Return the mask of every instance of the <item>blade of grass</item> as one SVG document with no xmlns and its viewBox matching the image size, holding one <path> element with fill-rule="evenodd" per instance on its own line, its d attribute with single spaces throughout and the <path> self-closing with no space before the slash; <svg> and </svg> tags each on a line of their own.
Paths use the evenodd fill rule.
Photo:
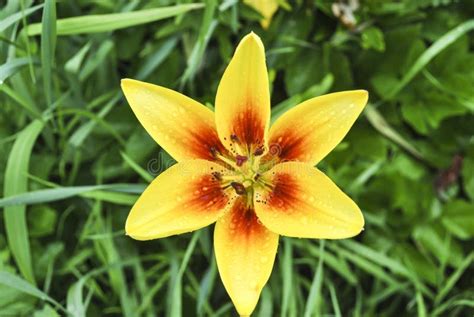
<svg viewBox="0 0 474 317">
<path fill-rule="evenodd" d="M 342 316 L 339 304 L 337 297 L 336 291 L 334 286 L 332 283 L 328 283 L 328 285 L 330 293 L 331 300 L 333 307 L 334 312 L 334 316 L 339 317 L 341 317 Z"/>
<path fill-rule="evenodd" d="M 293 294 L 292 289 L 293 283 L 292 285 L 293 275 L 293 260 L 292 241 L 287 238 L 283 238 L 283 249 L 282 274 L 282 304 L 281 313 L 282 317 L 286 317 L 288 313 L 289 304 L 290 302 L 290 298 Z"/>
<path fill-rule="evenodd" d="M 48 108 L 52 102 L 52 71 L 54 60 L 54 55 L 56 44 L 56 0 L 46 0 L 43 11 L 41 41 L 41 56 L 43 80 L 43 84 L 47 105 Z"/>
<path fill-rule="evenodd" d="M 201 231 L 196 231 L 193 235 L 191 240 L 187 248 L 177 274 L 173 278 L 173 283 L 171 291 L 172 293 L 172 299 L 171 304 L 170 317 L 182 317 L 182 278 L 196 245 Z"/>
<path fill-rule="evenodd" d="M 173 51 L 178 43 L 178 37 L 174 36 L 165 41 L 156 52 L 150 55 L 146 60 L 137 73 L 135 77 L 140 80 L 146 79 L 149 75 L 153 73 L 157 67 L 161 65 L 165 60 Z"/>
<path fill-rule="evenodd" d="M 312 86 L 307 90 L 304 93 L 293 96 L 282 102 L 273 107 L 271 113 L 271 122 L 274 122 L 284 113 L 300 103 L 311 98 L 322 95 L 329 91 L 334 81 L 334 76 L 329 73 L 323 78 L 321 82 L 317 84 Z"/>
<path fill-rule="evenodd" d="M 145 186 L 137 184 L 105 184 L 103 185 L 77 186 L 71 187 L 61 187 L 49 189 L 44 189 L 20 194 L 0 199 L 0 207 L 19 205 L 29 205 L 49 202 L 61 200 L 94 191 L 106 190 L 124 193 L 130 193 L 139 194 L 143 192 Z"/>
<path fill-rule="evenodd" d="M 0 271 L 0 284 L 4 285 L 17 290 L 23 293 L 33 296 L 42 300 L 50 302 L 58 308 L 67 313 L 67 310 L 58 302 L 29 282 L 9 272 L 4 271 Z"/>
<path fill-rule="evenodd" d="M 81 146 L 86 138 L 92 131 L 97 124 L 97 120 L 91 120 L 86 123 L 75 131 L 71 136 L 68 141 L 71 145 L 77 148 Z M 111 99 L 101 110 L 98 114 L 97 117 L 100 119 L 104 118 L 120 99 L 122 93 L 116 93 Z"/>
<path fill-rule="evenodd" d="M 211 265 L 205 274 L 200 284 L 196 309 L 198 316 L 204 316 L 204 303 L 209 302 L 209 298 L 212 292 L 214 286 L 217 273 L 217 268 L 215 258 L 214 260 L 214 256 L 211 261 Z"/>
<path fill-rule="evenodd" d="M 325 250 L 324 259 L 324 263 L 327 268 L 335 271 L 339 274 L 346 279 L 346 281 L 352 285 L 356 285 L 358 280 L 356 275 L 352 272 L 346 261 L 340 258 L 335 256 L 331 253 Z M 318 258 L 321 256 L 319 248 L 310 241 L 306 241 L 301 241 L 297 241 L 298 245 L 300 243 L 305 246 L 305 251 L 309 254 Z"/>
<path fill-rule="evenodd" d="M 474 259 L 474 253 L 470 253 L 464 260 L 460 266 L 456 269 L 445 283 L 443 283 L 443 287 L 439 290 L 437 295 L 435 299 L 435 305 L 439 305 L 446 295 L 450 292 L 464 272 L 467 270 L 472 263 Z"/>
<path fill-rule="evenodd" d="M 11 59 L 4 63 L 4 64 L 0 65 L 0 84 L 1 84 L 8 78 L 14 74 L 18 71 L 23 67 L 29 63 L 29 58 L 25 57 L 20 57 L 22 58 L 17 58 Z"/>
<path fill-rule="evenodd" d="M 398 145 L 416 158 L 428 163 L 430 163 L 425 156 L 420 152 L 410 143 L 397 132 L 396 132 L 394 128 L 389 125 L 385 119 L 376 108 L 372 104 L 368 104 L 364 112 L 371 125 L 384 136 Z"/>
<path fill-rule="evenodd" d="M 15 90 L 11 88 L 6 84 L 1 84 L 0 87 L 0 91 L 4 92 L 5 94 L 14 100 L 30 114 L 31 118 L 37 119 L 41 118 L 41 115 L 34 105 L 33 105 L 19 93 Z"/>
<path fill-rule="evenodd" d="M 120 205 L 131 206 L 136 202 L 139 197 L 139 195 L 133 195 L 116 192 L 101 191 L 99 190 L 100 191 L 87 192 L 79 195 L 82 197 L 96 199 L 100 199 L 107 202 Z"/>
<path fill-rule="evenodd" d="M 325 241 L 320 239 L 320 256 L 317 268 L 314 275 L 313 281 L 312 281 L 305 307 L 304 317 L 310 317 L 315 315 L 318 316 L 321 314 L 319 304 L 321 301 L 321 291 L 323 279 L 323 271 L 324 253 Z M 317 311 L 314 313 L 312 312 Z"/>
<path fill-rule="evenodd" d="M 416 293 L 417 311 L 418 317 L 425 317 L 428 315 L 427 312 L 426 306 L 424 302 L 423 296 L 420 290 L 418 289 L 417 288 Z"/>
<path fill-rule="evenodd" d="M 206 0 L 205 12 L 204 13 L 203 20 L 197 41 L 195 44 L 187 62 L 187 67 L 182 77 L 181 82 L 181 87 L 183 87 L 188 81 L 193 79 L 201 63 L 204 52 L 213 32 L 216 27 L 218 23 L 214 18 L 215 13 L 217 5 L 217 0 Z"/>
<path fill-rule="evenodd" d="M 44 126 L 43 122 L 36 120 L 27 126 L 18 136 L 13 146 L 9 155 L 6 167 L 4 183 L 4 197 L 7 197 L 23 193 L 27 191 L 27 175 L 30 157 L 34 143 Z M 32 267 L 27 225 L 26 224 L 25 205 L 12 206 L 4 207 L 4 219 L 9 247 L 13 255 L 22 275 L 31 283 L 35 284 L 35 280 Z"/>
<path fill-rule="evenodd" d="M 90 15 L 60 19 L 57 20 L 57 35 L 64 35 L 81 34 L 107 32 L 125 28 L 157 21 L 163 19 L 180 15 L 189 11 L 202 8 L 202 4 L 197 3 L 195 4 L 184 4 L 173 6 L 142 10 L 137 11 L 97 15 Z M 29 26 L 27 31 L 29 36 L 33 36 L 42 33 L 42 25 L 38 23 Z"/>
<path fill-rule="evenodd" d="M 258 312 L 258 316 L 261 317 L 273 316 L 273 307 L 271 291 L 267 288 L 266 287 L 262 290 L 260 302 L 259 304 L 260 308 Z"/>
<path fill-rule="evenodd" d="M 150 183 L 153 179 L 153 178 L 148 171 L 147 171 L 140 166 L 131 158 L 123 152 L 120 152 L 121 155 L 125 162 L 138 174 L 147 182 Z"/>
<path fill-rule="evenodd" d="M 433 43 L 427 50 L 422 53 L 398 83 L 386 96 L 387 101 L 391 99 L 396 95 L 437 55 L 446 48 L 462 36 L 473 29 L 474 29 L 474 18 L 459 25 L 445 34 Z"/>
<path fill-rule="evenodd" d="M 4 31 L 9 27 L 15 23 L 28 16 L 35 12 L 44 6 L 44 4 L 40 4 L 35 6 L 34 6 L 23 11 L 15 13 L 5 18 L 1 21 L 0 22 L 0 34 Z"/>
</svg>

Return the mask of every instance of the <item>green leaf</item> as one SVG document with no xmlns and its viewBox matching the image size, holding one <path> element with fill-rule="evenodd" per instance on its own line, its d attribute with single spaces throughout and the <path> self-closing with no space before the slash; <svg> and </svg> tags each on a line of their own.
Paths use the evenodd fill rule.
<svg viewBox="0 0 474 317">
<path fill-rule="evenodd" d="M 143 10 L 131 12 L 116 13 L 99 15 L 90 15 L 60 19 L 57 20 L 57 35 L 65 35 L 107 32 L 134 26 L 148 23 L 175 16 L 197 9 L 202 8 L 203 4 L 183 4 L 174 6 Z M 32 36 L 42 33 L 42 24 L 37 23 L 29 26 L 27 30 L 29 35 Z"/>
<path fill-rule="evenodd" d="M 47 294 L 37 288 L 33 285 L 27 281 L 11 273 L 3 271 L 0 271 L 0 284 L 4 285 L 17 290 L 21 292 L 49 302 L 53 304 L 57 307 L 66 312 L 65 308 Z"/>
<path fill-rule="evenodd" d="M 466 33 L 474 29 L 474 18 L 463 23 L 447 33 L 440 38 L 427 49 L 414 63 L 399 82 L 385 97 L 389 100 L 399 93 L 432 59 L 442 51 Z"/>
<path fill-rule="evenodd" d="M 43 122 L 36 120 L 27 126 L 18 136 L 9 155 L 5 173 L 4 188 L 4 197 L 7 197 L 20 194 L 27 191 L 27 176 L 30 157 L 34 143 L 43 128 Z M 18 205 L 4 207 L 4 218 L 9 247 L 23 276 L 31 283 L 35 283 L 35 279 L 33 274 L 29 241 L 25 213 L 26 209 L 25 205 Z"/>
<path fill-rule="evenodd" d="M 50 305 L 46 304 L 47 305 L 44 305 L 43 309 L 35 311 L 35 312 L 33 315 L 33 317 L 60 317 L 60 316 Z"/>
<path fill-rule="evenodd" d="M 18 12 L 9 16 L 8 17 L 3 19 L 0 23 L 0 33 L 4 32 L 6 29 L 15 23 L 28 16 L 35 12 L 44 6 L 44 4 L 41 4 L 34 6 L 23 11 Z"/>
<path fill-rule="evenodd" d="M 321 82 L 312 86 L 303 93 L 297 94 L 282 102 L 273 107 L 271 113 L 271 120 L 272 122 L 276 121 L 279 117 L 287 111 L 296 106 L 300 103 L 307 100 L 324 94 L 328 92 L 332 85 L 334 81 L 334 76 L 329 73 L 323 78 Z"/>
<path fill-rule="evenodd" d="M 316 314 L 320 314 L 320 304 L 322 301 L 321 294 L 321 290 L 324 277 L 323 275 L 324 251 L 325 240 L 320 240 L 320 257 L 318 263 L 309 292 L 304 314 L 304 317 L 310 317 L 314 315 L 313 313 L 316 309 Z"/>
<path fill-rule="evenodd" d="M 126 193 L 142 193 L 145 188 L 145 185 L 133 184 L 106 184 L 102 185 L 79 186 L 71 187 L 63 187 L 33 191 L 0 199 L 0 207 L 19 205 L 27 204 L 27 205 L 50 202 L 64 199 L 79 195 L 96 191 L 105 190 Z"/>
<path fill-rule="evenodd" d="M 469 203 L 465 201 L 460 200 L 456 200 L 448 203 L 444 208 L 442 218 L 442 222 L 446 229 L 459 238 L 465 240 L 470 239 L 474 237 L 474 203 Z"/>
<path fill-rule="evenodd" d="M 36 206 L 32 208 L 28 212 L 28 218 L 27 216 L 29 232 L 31 237 L 40 237 L 49 235 L 53 233 L 56 227 L 57 221 L 57 212 L 52 208 L 48 206 Z"/>
<path fill-rule="evenodd" d="M 394 129 L 388 123 L 376 108 L 372 105 L 368 104 L 365 110 L 365 114 L 367 118 L 374 128 L 380 132 L 383 135 L 407 151 L 415 157 L 426 161 L 427 160 L 420 151 L 411 144 Z"/>
<path fill-rule="evenodd" d="M 368 28 L 363 30 L 361 37 L 362 41 L 362 47 L 365 49 L 373 49 L 381 52 L 385 51 L 385 45 L 384 36 L 382 32 L 379 28 L 375 27 L 370 27 Z"/>
<path fill-rule="evenodd" d="M 173 278 L 173 281 L 170 289 L 171 299 L 171 304 L 170 317 L 178 317 L 182 316 L 182 279 L 189 262 L 192 254 L 196 246 L 199 236 L 201 232 L 197 231 L 198 232 L 193 233 L 192 239 L 189 243 L 180 266 L 179 269 Z"/>
<path fill-rule="evenodd" d="M 464 188 L 469 197 L 470 197 L 471 201 L 474 201 L 474 157 L 470 156 L 472 157 L 467 157 L 463 160 L 462 171 L 462 175 Z M 470 153 L 474 153 L 474 147 L 473 149 Z"/>
<path fill-rule="evenodd" d="M 0 85 L 8 78 L 17 72 L 23 67 L 29 64 L 29 58 L 25 57 L 20 57 L 22 58 L 13 58 L 4 63 L 4 64 L 0 65 Z"/>
<path fill-rule="evenodd" d="M 188 65 L 182 77 L 181 82 L 182 85 L 193 79 L 198 69 L 201 64 L 205 50 L 212 35 L 218 23 L 217 22 L 214 17 L 216 6 L 217 8 L 217 0 L 206 0 L 205 10 L 201 27 L 198 38 L 189 57 L 187 64 Z"/>
<path fill-rule="evenodd" d="M 48 109 L 51 105 L 52 101 L 52 80 L 51 76 L 54 62 L 54 55 L 56 44 L 56 0 L 46 0 L 42 18 L 41 49 L 41 55 L 44 90 Z"/>
</svg>

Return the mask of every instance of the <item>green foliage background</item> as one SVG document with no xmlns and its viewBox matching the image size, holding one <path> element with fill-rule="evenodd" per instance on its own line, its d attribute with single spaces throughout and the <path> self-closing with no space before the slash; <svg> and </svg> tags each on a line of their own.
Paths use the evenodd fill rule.
<svg viewBox="0 0 474 317">
<path fill-rule="evenodd" d="M 474 6 L 471 0 L 364 0 L 354 13 L 357 23 L 352 29 L 332 14 L 332 1 L 283 1 L 268 30 L 260 28 L 258 12 L 237 1 L 208 1 L 203 5 L 178 4 L 167 1 L 127 1 L 123 0 L 40 2 L 8 0 L 0 11 L 0 184 L 2 191 L 0 225 L 0 315 L 5 316 L 236 316 L 218 275 L 212 249 L 212 228 L 177 237 L 140 243 L 124 236 L 124 222 L 131 206 L 150 179 L 174 161 L 156 145 L 136 120 L 119 89 L 120 78 L 130 77 L 176 89 L 212 107 L 218 82 L 239 40 L 251 30 L 261 36 L 266 46 L 275 116 L 305 99 L 328 92 L 358 88 L 370 91 L 370 104 L 346 138 L 319 166 L 360 205 L 366 218 L 365 232 L 356 238 L 342 241 L 317 241 L 282 238 L 272 276 L 261 297 L 254 316 L 472 316 L 474 309 L 473 237 L 474 233 L 474 36 Z M 107 15 L 90 19 L 93 14 Z"/>
</svg>

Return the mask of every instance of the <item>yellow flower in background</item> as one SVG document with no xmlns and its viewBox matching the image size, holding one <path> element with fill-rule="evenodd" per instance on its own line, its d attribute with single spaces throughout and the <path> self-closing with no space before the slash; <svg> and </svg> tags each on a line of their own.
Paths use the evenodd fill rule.
<svg viewBox="0 0 474 317">
<path fill-rule="evenodd" d="M 263 18 L 260 22 L 263 28 L 266 29 L 268 28 L 271 22 L 271 20 L 273 16 L 277 10 L 279 5 L 279 1 L 277 0 L 245 0 L 244 3 L 252 7 L 257 11 L 263 16 Z"/>
<path fill-rule="evenodd" d="M 363 229 L 364 219 L 358 206 L 323 173 L 314 167 L 343 139 L 363 109 L 369 94 L 363 90 L 334 93 L 314 98 L 297 105 L 279 118 L 270 128 L 270 91 L 263 44 L 257 35 L 250 33 L 242 39 L 218 86 L 214 113 L 198 102 L 170 89 L 130 79 L 122 80 L 122 89 L 133 111 L 145 129 L 178 163 L 159 175 L 147 188 L 132 208 L 126 223 L 126 233 L 133 238 L 140 240 L 156 239 L 192 231 L 216 222 L 214 233 L 215 256 L 222 281 L 240 315 L 250 315 L 256 306 L 262 289 L 268 280 L 272 270 L 277 250 L 279 235 L 304 238 L 339 239 L 355 236 Z"/>
</svg>

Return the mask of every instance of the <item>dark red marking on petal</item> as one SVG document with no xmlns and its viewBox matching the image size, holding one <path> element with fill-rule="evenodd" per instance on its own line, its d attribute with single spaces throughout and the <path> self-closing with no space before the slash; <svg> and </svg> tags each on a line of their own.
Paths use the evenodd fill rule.
<svg viewBox="0 0 474 317">
<path fill-rule="evenodd" d="M 192 131 L 190 131 L 190 140 L 188 144 L 190 151 L 200 158 L 205 159 L 212 161 L 216 161 L 216 157 L 215 157 L 217 153 L 224 155 L 226 155 L 227 151 L 220 141 L 218 136 L 216 130 L 211 127 L 203 126 Z"/>
<path fill-rule="evenodd" d="M 219 180 L 217 180 L 213 174 L 208 174 L 210 175 L 205 175 L 196 180 L 192 180 L 190 184 L 190 189 L 192 198 L 183 205 L 186 207 L 191 207 L 195 208 L 199 210 L 205 210 L 211 212 L 220 210 L 224 208 L 229 200 L 223 189 Z"/>
<path fill-rule="evenodd" d="M 272 183 L 272 189 L 264 200 L 267 204 L 275 207 L 281 210 L 284 210 L 290 212 L 294 209 L 293 207 L 301 201 L 298 195 L 300 192 L 299 186 L 294 176 L 289 174 L 283 173 L 279 173 L 274 176 Z"/>
<path fill-rule="evenodd" d="M 235 141 L 233 135 L 237 138 L 238 142 L 245 145 L 249 149 L 258 147 L 263 145 L 264 136 L 265 130 L 265 118 L 262 118 L 260 114 L 256 111 L 254 106 L 250 103 L 241 108 L 246 109 L 236 114 L 236 115 L 232 123 L 232 131 L 231 140 Z"/>
<path fill-rule="evenodd" d="M 306 135 L 298 135 L 294 133 L 288 133 L 283 137 L 281 137 L 281 141 L 277 143 L 280 145 L 280 152 L 278 155 L 281 161 L 295 161 L 303 155 L 305 154 L 304 144 L 307 137 Z"/>
<path fill-rule="evenodd" d="M 305 153 L 304 144 L 308 136 L 305 135 L 297 134 L 289 131 L 285 131 L 285 134 L 274 137 L 270 140 L 270 150 L 268 155 L 271 155 L 271 159 L 277 157 L 279 161 L 298 161 Z"/>
<path fill-rule="evenodd" d="M 247 206 L 245 198 L 241 198 L 236 200 L 231 210 L 231 227 L 234 232 L 234 238 L 250 240 L 256 235 L 265 234 L 267 229 L 262 225 L 258 219 L 256 214 L 252 206 Z"/>
</svg>

